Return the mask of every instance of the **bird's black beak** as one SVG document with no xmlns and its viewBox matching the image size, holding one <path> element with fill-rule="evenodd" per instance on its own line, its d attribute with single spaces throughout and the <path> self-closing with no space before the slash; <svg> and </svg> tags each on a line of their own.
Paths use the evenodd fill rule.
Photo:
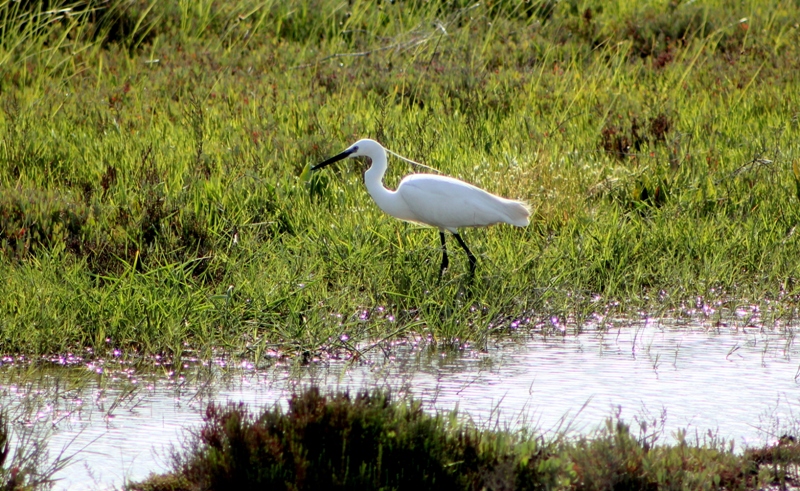
<svg viewBox="0 0 800 491">
<path fill-rule="evenodd" d="M 343 152 L 328 159 L 310 168 L 313 171 L 322 168 L 326 166 L 344 159 L 348 157 L 357 151 L 359 147 L 351 147 Z"/>
</svg>

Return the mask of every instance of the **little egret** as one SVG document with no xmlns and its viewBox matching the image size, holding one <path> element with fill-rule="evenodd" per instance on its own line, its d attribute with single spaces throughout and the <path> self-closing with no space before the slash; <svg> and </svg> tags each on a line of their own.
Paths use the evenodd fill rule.
<svg viewBox="0 0 800 491">
<path fill-rule="evenodd" d="M 382 180 L 387 169 L 387 152 L 380 143 L 370 139 L 361 139 L 342 152 L 312 167 L 313 171 L 349 157 L 365 156 L 371 158 L 372 164 L 365 174 L 365 185 L 376 204 L 386 213 L 401 220 L 428 225 L 439 229 L 443 255 L 440 270 L 440 277 L 449 264 L 445 240 L 445 231 L 451 232 L 468 256 L 470 264 L 470 276 L 474 275 L 476 259 L 458 232 L 459 228 L 486 226 L 502 222 L 521 227 L 529 225 L 530 209 L 526 203 L 507 199 L 494 195 L 475 186 L 454 178 L 440 175 L 420 173 L 404 177 L 394 192 L 383 186 Z"/>
</svg>

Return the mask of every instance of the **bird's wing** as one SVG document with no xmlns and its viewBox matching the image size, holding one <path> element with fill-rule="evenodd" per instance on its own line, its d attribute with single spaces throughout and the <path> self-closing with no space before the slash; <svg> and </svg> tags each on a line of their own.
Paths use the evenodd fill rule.
<svg viewBox="0 0 800 491">
<path fill-rule="evenodd" d="M 404 179 L 398 187 L 397 192 L 404 200 L 412 216 L 412 220 L 454 232 L 460 227 L 483 226 L 506 221 L 505 203 L 509 201 L 493 195 L 472 185 L 450 177 L 426 174 L 412 174 Z"/>
</svg>

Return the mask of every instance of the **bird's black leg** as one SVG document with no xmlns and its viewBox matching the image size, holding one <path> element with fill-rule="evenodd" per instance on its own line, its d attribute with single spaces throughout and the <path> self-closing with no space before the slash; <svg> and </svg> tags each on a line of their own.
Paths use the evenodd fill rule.
<svg viewBox="0 0 800 491">
<path fill-rule="evenodd" d="M 439 277 L 441 278 L 444 271 L 448 266 L 449 262 L 447 254 L 445 238 L 445 233 L 440 231 L 440 237 L 442 249 L 443 257 L 442 255 L 442 260 Z"/>
<path fill-rule="evenodd" d="M 458 233 L 454 233 L 454 235 L 460 245 L 465 251 L 468 256 L 470 264 L 470 276 L 474 276 L 477 261 L 475 257 L 471 252 L 467 246 L 464 241 Z"/>
</svg>

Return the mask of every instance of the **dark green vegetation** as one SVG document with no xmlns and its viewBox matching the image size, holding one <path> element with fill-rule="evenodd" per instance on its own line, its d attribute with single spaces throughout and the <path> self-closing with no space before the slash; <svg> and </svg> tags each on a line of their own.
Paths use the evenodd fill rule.
<svg viewBox="0 0 800 491">
<path fill-rule="evenodd" d="M 797 1 L 646 2 L 569 0 L 559 2 L 467 1 L 151 1 L 143 0 L 20 2 L 0 2 L 0 352 L 35 354 L 74 352 L 102 355 L 117 348 L 128 354 L 210 355 L 212 348 L 258 360 L 269 350 L 312 353 L 321 349 L 350 349 L 349 341 L 419 332 L 438 343 L 481 343 L 492 330 L 507 327 L 507 319 L 563 319 L 579 326 L 596 311 L 645 309 L 656 314 L 700 302 L 719 302 L 719 313 L 744 301 L 765 304 L 764 322 L 796 314 L 800 249 L 796 229 L 800 215 L 800 31 Z M 436 283 L 439 255 L 436 232 L 395 221 L 373 206 L 354 163 L 311 176 L 303 170 L 361 137 L 373 137 L 395 151 L 506 196 L 531 201 L 534 223 L 524 230 L 501 226 L 464 235 L 479 261 L 476 282 L 467 285 L 465 260 L 457 256 L 442 284 Z M 392 160 L 387 184 L 392 187 L 409 168 Z"/>
<path fill-rule="evenodd" d="M 618 419 L 608 421 L 606 427 L 590 437 L 571 440 L 558 437 L 548 441 L 537 435 L 499 431 L 480 431 L 460 423 L 456 414 L 427 415 L 417 403 L 397 403 L 384 393 L 321 395 L 315 388 L 294 396 L 287 411 L 276 408 L 256 415 L 237 405 L 208 407 L 205 425 L 194 433 L 190 446 L 174 455 L 174 472 L 129 485 L 130 490 L 315 489 L 395 489 L 478 490 L 482 489 L 649 490 L 754 489 L 769 485 L 787 485 L 796 472 L 791 467 L 800 463 L 800 447 L 789 439 L 776 446 L 748 450 L 736 456 L 722 442 L 688 443 L 682 435 L 674 446 L 657 443 L 658 430 L 641 423 L 636 431 Z"/>
</svg>

